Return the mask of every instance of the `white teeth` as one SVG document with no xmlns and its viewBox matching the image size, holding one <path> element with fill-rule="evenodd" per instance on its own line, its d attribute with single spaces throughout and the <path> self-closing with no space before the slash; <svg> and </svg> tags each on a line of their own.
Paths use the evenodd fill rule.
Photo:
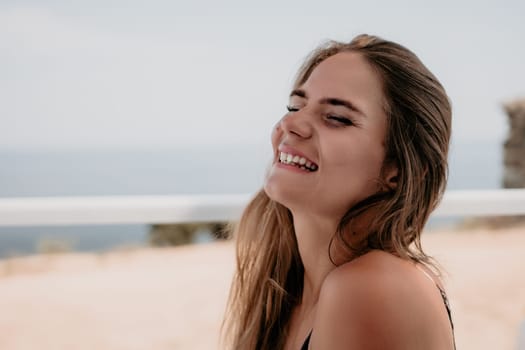
<svg viewBox="0 0 525 350">
<path fill-rule="evenodd" d="M 304 170 L 314 171 L 318 169 L 317 165 L 307 160 L 306 158 L 295 155 L 289 154 L 284 152 L 280 152 L 279 155 L 279 159 L 281 163 L 295 165 L 300 168 Z"/>
</svg>

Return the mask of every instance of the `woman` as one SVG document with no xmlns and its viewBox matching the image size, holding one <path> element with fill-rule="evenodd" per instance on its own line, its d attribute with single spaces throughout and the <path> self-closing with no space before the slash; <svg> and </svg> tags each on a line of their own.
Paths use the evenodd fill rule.
<svg viewBox="0 0 525 350">
<path fill-rule="evenodd" d="M 448 147 L 450 135 L 451 109 L 446 93 L 440 83 L 412 52 L 397 44 L 374 36 L 360 35 L 348 43 L 331 42 L 313 52 L 300 69 L 289 99 L 288 112 L 277 124 L 272 134 L 274 158 L 265 180 L 264 187 L 248 205 L 234 232 L 237 242 L 237 268 L 231 290 L 225 327 L 231 349 L 308 349 L 312 350 L 365 349 L 454 349 L 452 324 L 447 301 L 431 258 L 422 251 L 420 236 L 427 219 L 440 200 L 446 184 Z"/>
</svg>

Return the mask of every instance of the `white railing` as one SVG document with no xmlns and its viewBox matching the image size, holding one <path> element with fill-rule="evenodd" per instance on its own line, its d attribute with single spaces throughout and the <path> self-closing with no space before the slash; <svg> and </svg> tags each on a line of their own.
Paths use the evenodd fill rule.
<svg viewBox="0 0 525 350">
<path fill-rule="evenodd" d="M 248 203 L 251 195 L 175 195 L 173 196 L 110 196 L 88 197 L 50 197 L 28 198 L 0 198 L 0 226 L 67 225 L 100 224 L 168 223 L 228 221 L 238 218 L 244 206 Z M 506 189 L 504 190 L 477 190 L 447 191 L 440 205 L 433 214 L 434 217 L 455 216 L 525 215 L 525 189 Z"/>
</svg>

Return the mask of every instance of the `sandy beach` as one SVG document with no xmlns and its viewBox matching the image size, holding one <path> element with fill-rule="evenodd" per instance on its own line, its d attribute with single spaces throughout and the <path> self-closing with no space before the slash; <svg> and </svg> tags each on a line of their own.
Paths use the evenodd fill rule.
<svg viewBox="0 0 525 350">
<path fill-rule="evenodd" d="M 218 349 L 218 334 L 234 264 L 234 251 L 231 241 L 198 245 L 158 249 L 147 248 L 119 250 L 101 254 L 86 254 L 74 253 L 14 258 L 0 261 L 0 350 L 19 350 L 96 349 L 100 350 L 169 349 Z M 446 271 L 445 282 L 453 310 L 458 350 L 483 349 L 516 350 L 520 325 L 525 319 L 525 226 L 498 230 L 479 229 L 433 232 L 424 235 L 424 245 L 429 253 L 438 259 Z"/>
</svg>

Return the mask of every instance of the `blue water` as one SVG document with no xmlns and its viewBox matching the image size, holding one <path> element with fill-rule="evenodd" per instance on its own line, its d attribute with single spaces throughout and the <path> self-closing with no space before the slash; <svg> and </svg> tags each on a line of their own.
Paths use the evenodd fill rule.
<svg viewBox="0 0 525 350">
<path fill-rule="evenodd" d="M 199 148 L 162 151 L 94 151 L 24 152 L 0 151 L 0 197 L 57 196 L 107 195 L 143 195 L 253 193 L 260 187 L 265 169 L 270 159 L 270 148 L 242 147 L 232 147 Z M 149 225 L 85 225 L 79 226 L 0 227 L 0 257 L 34 253 L 39 243 L 45 240 L 65 241 L 72 249 L 80 251 L 101 251 L 121 246 L 147 244 Z M 449 189 L 500 188 L 502 169 L 501 146 L 496 143 L 485 142 L 453 145 L 450 160 Z M 450 220 L 432 221 L 431 224 L 453 222 Z"/>
<path fill-rule="evenodd" d="M 0 151 L 0 197 L 59 196 L 110 195 L 146 195 L 252 193 L 259 189 L 269 157 L 269 150 L 246 147 L 224 147 L 208 149 L 186 149 L 151 152 L 147 151 L 19 152 Z M 72 249 L 79 251 L 101 251 L 123 246 L 134 246 L 147 244 L 149 225 L 83 225 L 79 226 L 0 227 L 0 257 L 35 253 L 42 241 L 55 241 L 64 242 Z"/>
</svg>

